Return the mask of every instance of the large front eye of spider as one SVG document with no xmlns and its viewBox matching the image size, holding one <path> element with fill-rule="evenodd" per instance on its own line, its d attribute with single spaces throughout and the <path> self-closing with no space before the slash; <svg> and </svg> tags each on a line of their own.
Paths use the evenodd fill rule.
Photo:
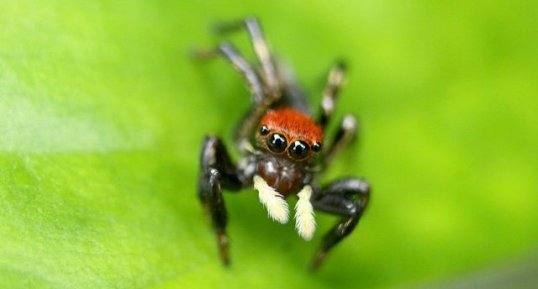
<svg viewBox="0 0 538 289">
<path fill-rule="evenodd" d="M 288 150 L 291 157 L 295 159 L 300 160 L 306 157 L 308 154 L 309 147 L 307 143 L 303 141 L 294 141 L 290 146 Z"/>
<path fill-rule="evenodd" d="M 279 153 L 284 152 L 287 146 L 287 141 L 285 137 L 277 133 L 273 133 L 268 137 L 267 141 L 267 145 L 272 152 Z"/>
</svg>

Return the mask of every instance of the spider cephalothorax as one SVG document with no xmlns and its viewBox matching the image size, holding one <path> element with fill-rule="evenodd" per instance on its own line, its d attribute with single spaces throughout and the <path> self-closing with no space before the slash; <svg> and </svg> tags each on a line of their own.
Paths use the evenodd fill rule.
<svg viewBox="0 0 538 289">
<path fill-rule="evenodd" d="M 351 141 L 357 129 L 355 118 L 350 115 L 345 115 L 333 139 L 328 142 L 324 130 L 332 115 L 334 104 L 344 77 L 345 67 L 340 63 L 334 66 L 330 71 L 318 119 L 312 118 L 305 98 L 288 71 L 271 55 L 256 18 L 248 18 L 242 21 L 221 25 L 217 31 L 227 32 L 245 28 L 249 34 L 261 67 L 258 71 L 248 63 L 230 43 L 222 43 L 214 50 L 197 52 L 197 56 L 201 58 L 220 55 L 227 59 L 244 77 L 252 95 L 253 107 L 240 124 L 236 135 L 237 147 L 245 155 L 235 166 L 221 140 L 215 136 L 207 136 L 202 147 L 199 186 L 199 198 L 210 215 L 216 233 L 222 260 L 225 264 L 229 264 L 228 241 L 226 232 L 227 216 L 221 189 L 236 191 L 252 185 L 258 192 L 260 201 L 266 208 L 269 216 L 280 223 L 288 223 L 290 212 L 286 198 L 294 195 L 298 197 L 294 217 L 298 234 L 307 241 L 314 236 L 316 226 L 314 210 L 321 211 L 341 216 L 341 220 L 325 235 L 320 248 L 312 263 L 312 268 L 317 268 L 324 260 L 328 251 L 354 230 L 367 205 L 369 198 L 369 185 L 362 180 L 353 178 L 341 179 L 324 186 L 319 185 L 319 175 L 339 151 Z"/>
<path fill-rule="evenodd" d="M 276 155 L 282 155 L 296 162 L 303 162 L 308 160 L 321 150 L 321 144 L 323 136 L 322 128 L 310 117 L 301 112 L 288 108 L 282 108 L 275 110 L 268 111 L 261 119 L 257 137 L 257 148 L 270 152 Z"/>
</svg>

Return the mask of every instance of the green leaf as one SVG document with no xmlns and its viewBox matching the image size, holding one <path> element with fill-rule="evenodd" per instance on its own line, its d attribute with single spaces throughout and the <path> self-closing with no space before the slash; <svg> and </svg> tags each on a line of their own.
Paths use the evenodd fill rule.
<svg viewBox="0 0 538 289">
<path fill-rule="evenodd" d="M 538 66 L 535 1 L 460 2 L 402 1 L 311 1 L 229 1 L 225 3 L 178 1 L 4 1 L 0 8 L 0 288 L 330 288 L 343 287 L 362 288 L 401 287 L 449 277 L 533 252 L 538 244 L 537 125 Z M 373 184 L 373 201 L 358 230 L 333 251 L 323 269 L 312 275 L 305 268 L 325 232 L 336 218 L 319 214 L 319 229 L 313 241 L 304 243 L 291 227 L 270 222 L 252 190 L 226 195 L 230 224 L 232 268 L 221 267 L 214 237 L 196 197 L 199 151 L 203 136 L 210 133 L 223 136 L 231 150 L 230 133 L 248 106 L 248 95 L 240 77 L 223 61 L 200 62 L 187 58 L 189 49 L 213 46 L 221 39 L 210 34 L 208 28 L 215 21 L 236 19 L 252 14 L 259 15 L 271 45 L 279 55 L 293 66 L 316 108 L 328 67 L 337 59 L 344 58 L 352 69 L 338 107 L 338 116 L 346 112 L 357 114 L 362 124 L 361 142 L 336 162 L 327 175 L 327 182 L 343 175 L 362 175 Z M 230 36 L 246 55 L 252 57 L 245 35 Z"/>
</svg>

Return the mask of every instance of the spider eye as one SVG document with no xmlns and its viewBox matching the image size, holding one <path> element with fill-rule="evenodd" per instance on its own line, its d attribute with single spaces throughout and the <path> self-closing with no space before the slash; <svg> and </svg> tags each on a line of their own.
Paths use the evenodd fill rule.
<svg viewBox="0 0 538 289">
<path fill-rule="evenodd" d="M 263 125 L 259 128 L 261 129 L 259 130 L 261 135 L 267 135 L 269 132 L 269 128 L 267 126 Z"/>
<path fill-rule="evenodd" d="M 299 160 L 304 158 L 307 156 L 308 152 L 308 146 L 305 142 L 301 141 L 296 141 L 290 146 L 289 151 L 290 155 L 295 159 Z"/>
<path fill-rule="evenodd" d="M 317 142 L 314 142 L 311 147 L 314 152 L 319 152 L 321 149 L 321 144 Z"/>
<path fill-rule="evenodd" d="M 277 133 L 273 133 L 275 134 L 270 135 L 267 141 L 267 144 L 270 150 L 276 153 L 280 153 L 284 151 L 285 150 L 287 146 L 287 142 L 284 136 L 281 135 Z"/>
</svg>

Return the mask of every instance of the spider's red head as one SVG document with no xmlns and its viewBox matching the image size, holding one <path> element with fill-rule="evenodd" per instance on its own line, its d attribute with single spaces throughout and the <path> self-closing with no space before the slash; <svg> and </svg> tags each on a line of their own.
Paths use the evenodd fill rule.
<svg viewBox="0 0 538 289">
<path fill-rule="evenodd" d="M 321 127 L 310 117 L 293 109 L 285 108 L 268 111 L 262 118 L 259 125 L 258 133 L 256 137 L 258 147 L 275 155 L 281 155 L 295 161 L 305 161 L 321 150 L 323 134 Z"/>
</svg>

